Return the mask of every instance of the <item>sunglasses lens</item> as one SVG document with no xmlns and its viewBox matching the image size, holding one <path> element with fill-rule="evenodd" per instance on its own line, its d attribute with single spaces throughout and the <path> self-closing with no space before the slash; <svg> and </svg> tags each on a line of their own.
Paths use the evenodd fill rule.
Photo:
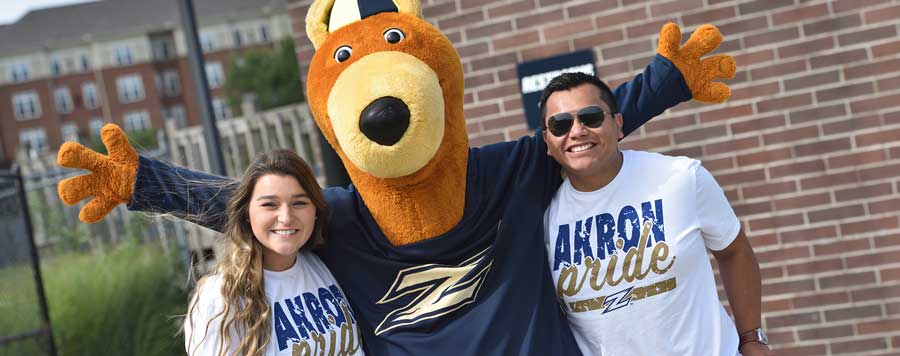
<svg viewBox="0 0 900 356">
<path fill-rule="evenodd" d="M 551 116 L 549 120 L 548 127 L 549 131 L 555 136 L 559 137 L 564 135 L 569 132 L 573 124 L 574 119 L 572 115 L 568 113 L 562 113 Z"/>
<path fill-rule="evenodd" d="M 594 106 L 590 106 L 581 109 L 578 113 L 578 117 L 582 124 L 586 126 L 591 128 L 595 128 L 599 127 L 602 123 L 605 117 L 605 113 L 601 108 Z"/>
</svg>

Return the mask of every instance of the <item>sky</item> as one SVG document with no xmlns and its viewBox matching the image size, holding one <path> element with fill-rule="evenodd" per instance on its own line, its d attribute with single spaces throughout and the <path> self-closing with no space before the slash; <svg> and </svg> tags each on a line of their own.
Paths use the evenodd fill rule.
<svg viewBox="0 0 900 356">
<path fill-rule="evenodd" d="M 90 2 L 95 0 L 0 0 L 0 25 L 12 23 L 16 21 L 23 16 L 30 10 L 61 6 L 70 4 Z"/>
</svg>

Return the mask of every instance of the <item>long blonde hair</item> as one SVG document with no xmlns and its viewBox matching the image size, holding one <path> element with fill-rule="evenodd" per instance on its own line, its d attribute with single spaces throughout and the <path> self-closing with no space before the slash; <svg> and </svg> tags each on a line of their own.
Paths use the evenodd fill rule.
<svg viewBox="0 0 900 356">
<path fill-rule="evenodd" d="M 259 156 L 250 164 L 228 203 L 224 228 L 225 242 L 225 253 L 218 260 L 215 272 L 202 278 L 195 289 L 188 315 L 189 321 L 193 326 L 192 315 L 199 301 L 198 294 L 205 282 L 214 274 L 222 278 L 221 294 L 225 308 L 206 322 L 207 331 L 214 318 L 222 317 L 218 330 L 219 336 L 218 355 L 224 356 L 227 345 L 231 344 L 231 329 L 241 336 L 237 355 L 262 355 L 271 337 L 270 322 L 271 308 L 266 298 L 263 279 L 262 246 L 253 234 L 249 219 L 249 205 L 256 182 L 264 175 L 271 174 L 295 177 L 315 207 L 317 217 L 311 237 L 301 250 L 316 248 L 324 242 L 324 229 L 328 222 L 328 212 L 321 188 L 307 163 L 294 152 L 287 150 L 275 150 Z"/>
</svg>

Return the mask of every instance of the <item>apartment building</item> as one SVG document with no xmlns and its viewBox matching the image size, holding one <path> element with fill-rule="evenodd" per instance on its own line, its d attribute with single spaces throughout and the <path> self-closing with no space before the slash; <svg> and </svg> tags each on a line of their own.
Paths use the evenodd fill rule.
<svg viewBox="0 0 900 356">
<path fill-rule="evenodd" d="M 194 84 L 186 56 L 187 50 L 176 0 L 108 0 L 32 11 L 15 23 L 0 27 L 0 160 L 12 160 L 20 149 L 32 157 L 56 148 L 64 141 L 91 142 L 106 122 L 116 123 L 128 131 L 164 127 L 164 120 L 174 120 L 179 127 L 199 124 L 199 107 L 193 90 Z M 281 39 L 290 37 L 290 22 L 284 0 L 194 0 L 200 40 L 206 64 L 206 71 L 216 116 L 224 119 L 231 115 L 221 88 L 231 60 L 238 52 L 251 48 L 272 47 Z"/>
</svg>

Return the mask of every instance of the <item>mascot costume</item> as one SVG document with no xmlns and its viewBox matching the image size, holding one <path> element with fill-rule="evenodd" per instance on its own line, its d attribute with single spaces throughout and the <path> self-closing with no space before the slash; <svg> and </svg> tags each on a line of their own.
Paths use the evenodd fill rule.
<svg viewBox="0 0 900 356">
<path fill-rule="evenodd" d="M 307 35 L 317 49 L 308 71 L 307 96 L 315 121 L 342 161 L 353 183 L 348 187 L 326 189 L 326 200 L 332 213 L 326 244 L 318 253 L 340 283 L 354 311 L 366 351 L 376 355 L 580 355 L 556 298 L 545 252 L 542 223 L 543 212 L 562 180 L 559 166 L 549 155 L 540 134 L 480 148 L 469 148 L 463 108 L 463 72 L 460 59 L 450 41 L 422 18 L 419 0 L 315 0 L 306 17 Z M 137 155 L 119 128 L 108 124 L 101 132 L 110 156 L 101 155 L 74 143 L 64 143 L 58 154 L 59 165 L 93 172 L 59 182 L 60 199 L 70 205 L 93 196 L 80 212 L 81 221 L 97 222 L 118 204 L 126 203 L 133 210 L 171 213 L 212 229 L 221 229 L 221 215 L 206 212 L 223 212 L 230 192 L 222 183 L 231 179 L 191 171 Z M 712 25 L 700 26 L 682 47 L 679 27 L 669 24 L 662 28 L 657 55 L 643 72 L 614 91 L 625 121 L 625 135 L 666 109 L 691 98 L 706 102 L 723 102 L 731 94 L 727 85 L 712 80 L 732 77 L 736 68 L 731 56 L 701 57 L 718 46 L 723 37 Z M 273 342 L 296 343 L 301 325 L 274 314 Z"/>
</svg>

